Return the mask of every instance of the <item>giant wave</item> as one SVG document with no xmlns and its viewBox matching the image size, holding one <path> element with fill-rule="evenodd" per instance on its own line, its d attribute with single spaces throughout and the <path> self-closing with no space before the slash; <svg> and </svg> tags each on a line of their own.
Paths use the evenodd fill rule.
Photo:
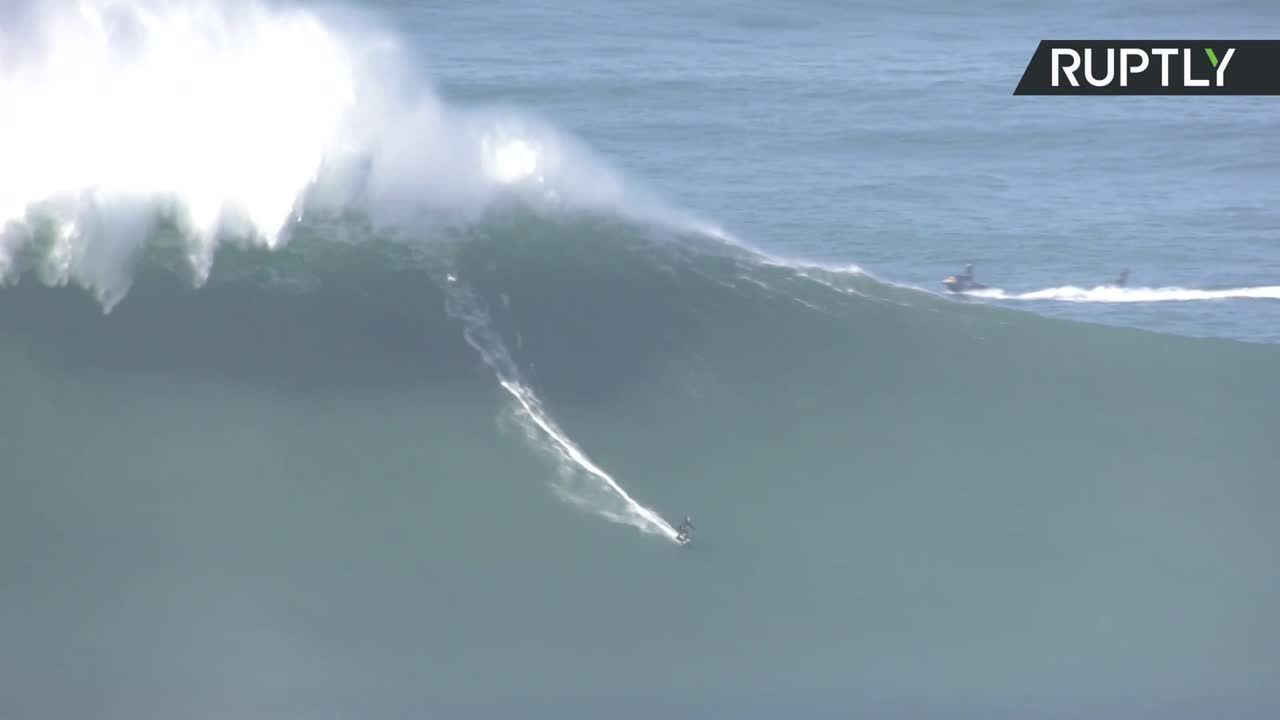
<svg viewBox="0 0 1280 720">
<path fill-rule="evenodd" d="M 1275 348 L 1052 320 L 1005 308 L 961 304 L 885 283 L 857 269 L 797 264 L 755 253 L 646 194 L 558 131 L 514 113 L 452 109 L 429 92 L 386 87 L 333 152 L 327 134 L 345 124 L 346 90 L 290 85 L 290 73 L 244 72 L 260 106 L 238 102 L 242 88 L 213 82 L 210 112 L 272 109 L 282 99 L 308 111 L 241 146 L 251 128 L 219 115 L 174 116 L 149 88 L 148 57 L 186 67 L 230 67 L 279 42 L 298 52 L 286 64 L 350 68 L 352 97 L 363 98 L 362 67 L 386 48 L 335 32 L 317 15 L 197 2 L 92 2 L 24 18 L 47 33 L 82 32 L 93 70 L 56 59 L 69 45 L 50 43 L 17 66 L 50 82 L 50 99 L 91 85 L 129 94 L 155 115 L 136 130 L 119 118 L 104 135 L 84 112 L 76 131 L 145 160 L 136 171 L 62 154 L 46 139 L 1 139 L 44 179 L 30 184 L 3 170 L 7 287 L 0 291 L 0 439 L 7 473 L 1 562 L 26 581 L 0 622 L 15 651 L 0 684 L 15 715 L 47 714 L 52 688 L 81 687 L 64 715 L 177 716 L 202 698 L 236 711 L 247 694 L 259 712 L 286 691 L 395 716 L 397 698 L 447 710 L 475 706 L 474 679 L 510 695 L 513 714 L 549 697 L 604 697 L 642 672 L 645 689 L 784 715 L 810 698 L 846 698 L 851 682 L 873 710 L 925 704 L 947 717 L 1006 707 L 1006 715 L 1127 715 L 1159 696 L 1161 717 L 1191 706 L 1244 714 L 1275 705 L 1276 524 L 1280 369 Z M 671 513 L 693 513 L 701 534 L 677 563 L 668 545 Z M 595 513 L 649 534 L 629 533 L 526 491 L 532 478 Z M 148 27 L 180 33 L 182 47 L 152 48 Z M 48 657 L 86 657 L 74 683 Z M 26 107 L 28 127 L 65 102 Z M 91 72 L 80 85 L 58 80 L 68 66 Z M 609 707 L 617 716 L 651 716 L 645 706 Z M 220 28 L 210 42 L 179 29 Z M 4 91 L 32 86 L 8 72 Z"/>
</svg>

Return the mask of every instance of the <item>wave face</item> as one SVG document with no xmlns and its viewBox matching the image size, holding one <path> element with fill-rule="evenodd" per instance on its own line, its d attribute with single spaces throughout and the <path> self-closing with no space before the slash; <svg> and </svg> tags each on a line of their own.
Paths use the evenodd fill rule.
<svg viewBox="0 0 1280 720">
<path fill-rule="evenodd" d="M 848 269 L 793 264 L 743 248 L 648 196 L 556 130 L 513 113 L 451 109 L 410 82 L 369 85 L 365 68 L 382 63 L 381 44 L 315 15 L 197 3 L 163 5 L 91 2 L 22 19 L 56 38 L 99 21 L 111 42 L 85 39 L 94 87 L 126 88 L 138 61 L 236 66 L 237 54 L 295 39 L 285 63 L 331 61 L 351 85 L 287 89 L 286 73 L 247 73 L 269 106 L 282 96 L 321 108 L 311 131 L 251 141 L 212 122 L 156 146 L 155 174 L 136 184 L 111 162 L 66 160 L 39 185 L 4 179 L 9 287 L 0 290 L 0 579 L 0 715 L 18 717 L 849 717 L 1260 717 L 1280 709 L 1277 537 L 1280 349 L 1062 322 L 1000 308 L 953 303 Z M 251 165 L 180 182 L 206 138 L 212 147 L 256 150 L 264 192 Z M 217 42 L 186 34 L 167 56 L 147 28 L 175 28 L 202 11 L 224 20 Z M 62 98 L 60 41 L 18 55 Z M 699 528 L 692 546 L 676 547 L 669 518 L 690 514 Z M 119 147 L 153 151 L 117 123 Z M 273 138 L 298 151 L 274 157 Z M 146 110 L 164 103 L 138 92 Z"/>
</svg>

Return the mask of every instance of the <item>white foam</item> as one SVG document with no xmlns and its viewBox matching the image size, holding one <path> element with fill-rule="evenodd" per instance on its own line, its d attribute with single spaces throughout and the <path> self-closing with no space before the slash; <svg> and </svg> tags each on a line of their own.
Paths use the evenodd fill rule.
<svg viewBox="0 0 1280 720">
<path fill-rule="evenodd" d="M 1242 299 L 1280 299 L 1280 286 L 1264 286 L 1211 290 L 1174 287 L 1161 287 L 1157 288 L 1135 287 L 1100 286 L 1089 289 L 1071 286 L 1063 286 L 1022 293 L 1010 293 L 998 288 L 993 288 L 971 291 L 964 294 L 976 297 L 1001 300 L 1052 301 L 1083 303 L 1128 303 L 1181 302 Z"/>
<path fill-rule="evenodd" d="M 51 218 L 60 229 L 54 275 L 59 281 L 78 280 L 108 301 L 119 295 L 154 214 L 172 209 L 188 227 L 193 268 L 203 277 L 217 231 L 226 223 L 256 227 L 267 245 L 274 244 L 299 192 L 316 174 L 327 141 L 354 100 L 354 79 L 345 49 L 313 16 L 297 12 L 264 10 L 253 4 L 197 1 L 163 3 L 140 0 L 82 0 L 31 5 L 0 63 L 0 159 L 0 225 L 28 221 L 33 214 Z M 10 265 L 19 233 L 10 230 L 2 265 Z"/>
<path fill-rule="evenodd" d="M 501 195 L 540 207 L 601 209 L 637 219 L 697 228 L 692 220 L 631 183 L 570 138 L 523 112 L 448 107 L 415 72 L 395 40 L 348 18 L 250 0 L 85 0 L 46 4 L 34 0 L 3 16 L 11 23 L 0 34 L 0 281 L 15 272 L 17 256 L 41 237 L 41 228 L 56 228 L 43 262 L 47 281 L 77 283 L 93 291 L 107 309 L 127 293 L 134 266 L 157 219 L 179 223 L 196 284 L 208 277 L 219 244 L 236 239 L 274 248 L 288 241 L 291 225 L 310 209 L 353 209 L 367 213 L 378 227 L 407 230 L 407 237 L 425 221 L 473 222 Z"/>
</svg>

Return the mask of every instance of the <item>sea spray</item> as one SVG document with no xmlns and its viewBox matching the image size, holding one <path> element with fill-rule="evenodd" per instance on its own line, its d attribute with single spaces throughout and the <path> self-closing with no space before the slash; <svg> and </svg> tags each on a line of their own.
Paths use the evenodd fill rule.
<svg viewBox="0 0 1280 720">
<path fill-rule="evenodd" d="M 189 259 L 199 282 L 206 277 L 221 234 L 252 234 L 269 247 L 276 245 L 300 192 L 318 173 L 326 148 L 355 100 L 354 64 L 343 44 L 314 16 L 304 12 L 269 10 L 251 3 L 173 2 L 88 0 L 77 3 L 32 5 L 13 33 L 0 76 L 0 107 L 4 108 L 4 132 L 0 134 L 0 230 L 5 232 L 0 269 L 13 264 L 12 251 L 33 234 L 20 228 L 39 218 L 56 226 L 45 274 L 55 282 L 77 281 L 108 307 L 123 297 L 153 219 L 167 218 L 183 227 Z"/>
</svg>

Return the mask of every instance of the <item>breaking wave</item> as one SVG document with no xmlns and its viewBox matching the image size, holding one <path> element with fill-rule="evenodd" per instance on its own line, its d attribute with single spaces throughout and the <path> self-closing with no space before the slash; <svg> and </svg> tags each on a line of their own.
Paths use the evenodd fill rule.
<svg viewBox="0 0 1280 720">
<path fill-rule="evenodd" d="M 34 273 L 47 285 L 77 284 L 90 292 L 108 313 L 125 298 L 141 264 L 169 254 L 197 287 L 209 282 L 220 246 L 280 250 L 299 238 L 308 248 L 400 242 L 419 256 L 422 244 L 463 239 L 496 206 L 517 206 L 536 212 L 606 211 L 613 217 L 642 217 L 651 223 L 693 224 L 641 189 L 633 186 L 570 138 L 527 114 L 503 110 L 450 107 L 413 73 L 398 43 L 349 14 L 341 18 L 243 0 L 84 0 L 70 5 L 37 4 L 20 8 L 4 44 L 0 86 L 10 130 L 0 135 L 0 228 L 0 281 Z M 612 520 L 675 539 L 676 531 L 656 513 L 638 503 L 562 431 L 512 365 L 499 335 L 486 324 L 484 305 L 462 286 L 449 287 L 448 311 L 464 323 L 463 333 L 517 403 L 529 437 L 562 461 L 560 495 Z M 290 264 L 287 257 L 264 266 L 273 283 L 309 290 L 308 262 Z M 365 257 L 386 251 L 370 247 Z"/>
</svg>

